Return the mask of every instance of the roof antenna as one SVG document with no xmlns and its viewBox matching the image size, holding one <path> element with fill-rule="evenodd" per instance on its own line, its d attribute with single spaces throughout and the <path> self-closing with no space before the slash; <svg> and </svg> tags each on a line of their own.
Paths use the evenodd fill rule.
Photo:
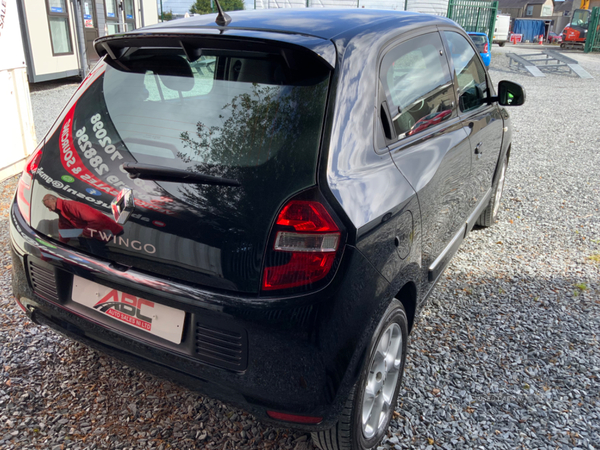
<svg viewBox="0 0 600 450">
<path fill-rule="evenodd" d="M 215 18 L 215 23 L 220 26 L 227 26 L 232 21 L 231 17 L 224 12 L 218 0 L 213 0 L 216 5 L 218 10 L 218 14 L 216 20 Z"/>
</svg>

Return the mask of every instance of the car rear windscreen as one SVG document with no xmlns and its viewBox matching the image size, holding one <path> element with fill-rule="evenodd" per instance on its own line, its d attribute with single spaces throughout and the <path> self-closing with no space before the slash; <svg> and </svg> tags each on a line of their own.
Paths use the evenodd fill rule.
<svg viewBox="0 0 600 450">
<path fill-rule="evenodd" d="M 484 51 L 485 44 L 487 43 L 487 40 L 485 36 L 477 35 L 470 35 L 471 38 L 478 52 L 480 52 L 480 53 Z"/>
<path fill-rule="evenodd" d="M 213 172 L 212 168 L 260 166 L 280 152 L 293 151 L 295 144 L 290 145 L 290 139 L 302 142 L 302 149 L 316 153 L 319 143 L 328 82 L 328 72 L 319 68 L 296 70 L 288 67 L 284 58 L 258 52 L 204 51 L 201 57 L 191 63 L 181 51 L 169 49 L 142 49 L 106 67 L 102 83 L 102 94 L 108 114 L 121 141 L 138 162 L 181 168 L 196 169 L 201 165 L 203 171 Z"/>
</svg>

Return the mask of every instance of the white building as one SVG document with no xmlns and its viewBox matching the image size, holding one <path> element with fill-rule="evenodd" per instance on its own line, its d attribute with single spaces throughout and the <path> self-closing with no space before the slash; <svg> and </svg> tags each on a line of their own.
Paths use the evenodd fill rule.
<svg viewBox="0 0 600 450">
<path fill-rule="evenodd" d="M 38 82 L 73 76 L 85 76 L 98 58 L 93 46 L 94 39 L 110 34 L 118 33 L 157 23 L 159 19 L 156 0 L 16 0 L 19 11 L 22 38 L 24 46 L 29 82 Z"/>
<path fill-rule="evenodd" d="M 2 136 L 2 144 L 0 154 L 0 181 L 22 171 L 27 156 L 33 151 L 36 144 L 36 140 L 28 87 L 24 52 L 20 37 L 21 33 L 16 0 L 0 0 L 0 136 Z"/>
</svg>

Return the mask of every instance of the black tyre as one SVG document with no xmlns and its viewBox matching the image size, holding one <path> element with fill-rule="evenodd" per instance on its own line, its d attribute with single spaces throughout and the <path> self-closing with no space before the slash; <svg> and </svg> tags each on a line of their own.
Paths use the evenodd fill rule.
<svg viewBox="0 0 600 450">
<path fill-rule="evenodd" d="M 508 158 L 506 154 L 501 163 L 498 176 L 493 186 L 492 193 L 489 204 L 477 220 L 477 225 L 484 227 L 489 227 L 493 225 L 497 219 L 504 186 L 506 170 L 508 162 Z"/>
<path fill-rule="evenodd" d="M 323 450 L 360 450 L 371 449 L 379 444 L 387 431 L 397 400 L 405 363 L 408 333 L 408 323 L 404 307 L 398 300 L 394 299 L 388 307 L 375 332 L 357 384 L 353 388 L 338 422 L 333 428 L 325 431 L 312 433 L 312 438 L 315 445 Z"/>
<path fill-rule="evenodd" d="M 504 47 L 506 42 L 500 42 L 499 45 L 500 47 Z"/>
</svg>

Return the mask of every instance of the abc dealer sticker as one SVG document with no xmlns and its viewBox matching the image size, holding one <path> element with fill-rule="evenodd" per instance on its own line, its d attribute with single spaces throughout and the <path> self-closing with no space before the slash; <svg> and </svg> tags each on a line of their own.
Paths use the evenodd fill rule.
<svg viewBox="0 0 600 450">
<path fill-rule="evenodd" d="M 164 222 L 156 220 L 155 220 L 151 223 L 154 223 L 152 224 L 158 227 L 162 227 L 161 228 L 166 226 L 166 224 Z"/>
<path fill-rule="evenodd" d="M 176 344 L 180 344 L 185 316 L 185 312 L 180 310 L 113 289 L 87 280 L 74 275 L 71 296 L 73 302 L 78 303 L 102 314 L 111 317 L 117 321 L 128 325 L 134 328 L 154 335 Z"/>
</svg>

